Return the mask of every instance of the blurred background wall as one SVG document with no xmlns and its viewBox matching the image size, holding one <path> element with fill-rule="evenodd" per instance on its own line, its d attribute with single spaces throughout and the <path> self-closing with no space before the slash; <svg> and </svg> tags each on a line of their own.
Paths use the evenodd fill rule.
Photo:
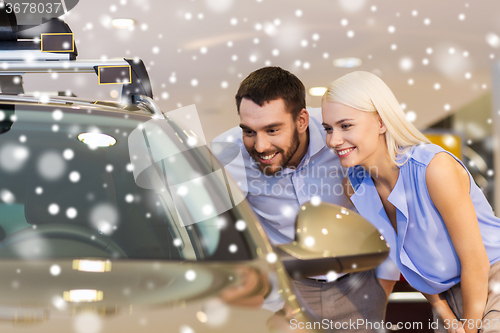
<svg viewBox="0 0 500 333">
<path fill-rule="evenodd" d="M 491 78 L 500 76 L 498 66 L 493 69 L 500 56 L 500 2 L 496 0 L 469 1 L 445 0 L 436 1 L 428 0 L 213 0 L 83 0 L 64 17 L 74 32 L 80 59 L 94 59 L 120 57 L 139 57 L 144 60 L 150 72 L 155 98 L 165 112 L 192 104 L 196 104 L 208 142 L 224 131 L 239 124 L 233 98 L 240 82 L 251 72 L 263 66 L 276 65 L 294 72 L 304 83 L 307 89 L 326 86 L 335 79 L 353 70 L 369 71 L 378 75 L 391 87 L 408 117 L 418 128 L 436 133 L 455 135 L 464 161 L 492 204 L 496 203 L 496 210 L 500 211 L 500 195 L 495 199 L 495 187 L 500 188 L 498 178 L 495 186 L 495 176 L 500 170 L 497 144 L 499 129 L 498 115 L 500 86 Z M 52 90 L 70 90 L 79 97 L 117 100 L 120 89 L 112 86 L 99 86 L 94 75 L 75 76 L 59 74 L 36 80 L 25 77 L 26 92 L 45 91 L 48 80 Z M 319 108 L 321 97 L 308 93 L 307 105 Z M 115 19 L 130 19 L 130 26 Z"/>
</svg>

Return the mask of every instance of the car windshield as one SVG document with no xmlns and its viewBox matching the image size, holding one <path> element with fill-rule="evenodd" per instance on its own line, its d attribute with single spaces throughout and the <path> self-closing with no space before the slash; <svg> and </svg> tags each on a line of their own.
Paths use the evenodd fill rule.
<svg viewBox="0 0 500 333">
<path fill-rule="evenodd" d="M 0 104 L 0 258 L 39 259 L 87 257 L 104 258 L 181 260 L 250 260 L 253 255 L 246 233 L 236 229 L 235 209 L 220 207 L 219 193 L 226 188 L 225 182 L 210 174 L 214 162 L 204 145 L 191 150 L 170 122 L 129 113 L 104 111 L 96 108 L 36 106 L 25 104 Z M 102 139 L 107 140 L 104 147 L 96 147 Z M 86 139 L 81 133 L 90 133 Z"/>
</svg>

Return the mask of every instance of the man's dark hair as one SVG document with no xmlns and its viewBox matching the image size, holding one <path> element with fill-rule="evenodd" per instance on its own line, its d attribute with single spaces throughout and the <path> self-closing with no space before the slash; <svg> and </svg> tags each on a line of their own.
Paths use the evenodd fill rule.
<svg viewBox="0 0 500 333">
<path fill-rule="evenodd" d="M 296 120 L 301 110 L 306 107 L 305 96 L 305 87 L 301 81 L 292 73 L 279 67 L 264 67 L 253 72 L 242 81 L 235 97 L 237 106 L 238 113 L 239 115 L 241 102 L 243 98 L 251 99 L 255 103 L 261 106 L 265 103 L 280 99 L 283 99 L 287 111 L 291 113 L 294 120 Z"/>
</svg>

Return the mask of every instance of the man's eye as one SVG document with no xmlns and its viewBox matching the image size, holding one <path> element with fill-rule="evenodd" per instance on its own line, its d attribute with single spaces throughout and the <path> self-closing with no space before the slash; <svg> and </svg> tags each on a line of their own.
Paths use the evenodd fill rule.
<svg viewBox="0 0 500 333">
<path fill-rule="evenodd" d="M 248 130 L 244 130 L 243 133 L 248 136 L 248 135 L 252 135 L 254 132 L 255 131 Z"/>
<path fill-rule="evenodd" d="M 268 133 L 275 133 L 279 130 L 274 129 L 270 129 L 269 128 Z"/>
</svg>

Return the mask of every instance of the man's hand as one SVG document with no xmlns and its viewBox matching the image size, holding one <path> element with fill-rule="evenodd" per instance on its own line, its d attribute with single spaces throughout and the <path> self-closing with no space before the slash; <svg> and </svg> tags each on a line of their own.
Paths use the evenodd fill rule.
<svg viewBox="0 0 500 333">
<path fill-rule="evenodd" d="M 267 275 L 253 268 L 246 266 L 242 266 L 237 269 L 240 277 L 241 281 L 237 286 L 226 288 L 219 295 L 223 302 L 232 305 L 239 306 L 260 308 L 264 302 L 265 296 L 269 293 L 270 287 Z"/>
</svg>

